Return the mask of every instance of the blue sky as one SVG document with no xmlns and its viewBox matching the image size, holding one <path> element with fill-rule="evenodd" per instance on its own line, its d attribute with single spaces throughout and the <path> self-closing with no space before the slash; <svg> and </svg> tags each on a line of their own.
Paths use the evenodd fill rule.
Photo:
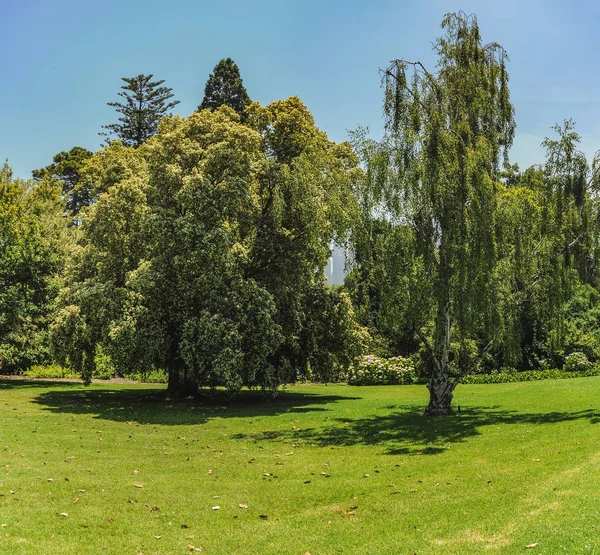
<svg viewBox="0 0 600 555">
<path fill-rule="evenodd" d="M 439 25 L 445 12 L 461 10 L 477 14 L 484 42 L 498 41 L 506 48 L 510 58 L 511 95 L 516 109 L 517 133 L 511 158 L 523 166 L 542 161 L 543 152 L 539 145 L 554 123 L 572 116 L 583 139 L 582 150 L 590 156 L 600 148 L 600 74 L 595 59 L 600 47 L 600 6 L 590 0 L 579 1 L 573 9 L 566 1 L 506 0 L 502 2 L 433 0 L 429 1 L 375 0 L 229 1 L 175 0 L 171 2 L 120 0 L 0 0 L 3 27 L 0 36 L 3 84 L 0 88 L 0 160 L 7 157 L 17 175 L 28 178 L 32 169 L 49 164 L 54 154 L 78 145 L 94 150 L 99 149 L 101 125 L 116 121 L 116 113 L 105 103 L 117 99 L 121 77 L 150 72 L 173 88 L 179 103 L 175 113 L 188 116 L 202 100 L 206 78 L 220 58 L 231 57 L 239 64 L 250 97 L 263 103 L 297 94 L 312 111 L 319 126 L 334 140 L 347 139 L 347 130 L 368 125 L 376 136 L 382 127 L 379 69 L 395 58 L 419 59 L 431 67 L 435 64 L 430 42 L 440 34 Z"/>
</svg>

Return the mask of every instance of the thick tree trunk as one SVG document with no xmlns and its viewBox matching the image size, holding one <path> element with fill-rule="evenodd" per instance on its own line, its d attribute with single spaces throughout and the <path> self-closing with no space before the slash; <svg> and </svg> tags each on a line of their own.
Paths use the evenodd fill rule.
<svg viewBox="0 0 600 555">
<path fill-rule="evenodd" d="M 424 416 L 447 416 L 453 414 L 451 406 L 453 395 L 453 391 L 457 383 L 449 380 L 447 371 L 444 372 L 441 368 L 436 368 L 433 372 L 432 376 L 427 386 L 430 393 L 430 398 L 429 403 L 424 412 Z"/>
<path fill-rule="evenodd" d="M 194 395 L 198 393 L 198 385 L 186 368 L 176 365 L 171 365 L 168 370 L 168 381 L 167 390 L 170 396 L 177 397 L 186 397 Z"/>
</svg>

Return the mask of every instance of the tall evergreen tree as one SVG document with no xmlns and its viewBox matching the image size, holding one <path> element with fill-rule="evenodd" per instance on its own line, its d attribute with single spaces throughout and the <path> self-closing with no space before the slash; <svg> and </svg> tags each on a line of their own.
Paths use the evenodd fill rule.
<svg viewBox="0 0 600 555">
<path fill-rule="evenodd" d="M 215 67 L 212 74 L 210 74 L 205 87 L 204 99 L 197 110 L 208 109 L 213 111 L 224 104 L 232 108 L 241 116 L 245 109 L 251 102 L 243 83 L 238 66 L 231 58 L 226 58 L 221 60 Z"/>
<path fill-rule="evenodd" d="M 108 131 L 99 133 L 100 135 L 110 137 L 114 135 L 127 146 L 138 147 L 148 139 L 157 133 L 160 120 L 175 106 L 180 102 L 176 100 L 169 101 L 174 95 L 171 88 L 161 86 L 165 80 L 152 81 L 153 75 L 149 74 L 130 78 L 121 78 L 126 84 L 121 86 L 123 90 L 117 94 L 125 100 L 121 102 L 107 102 L 109 106 L 113 107 L 122 115 L 118 118 L 119 123 L 101 126 Z"/>
</svg>

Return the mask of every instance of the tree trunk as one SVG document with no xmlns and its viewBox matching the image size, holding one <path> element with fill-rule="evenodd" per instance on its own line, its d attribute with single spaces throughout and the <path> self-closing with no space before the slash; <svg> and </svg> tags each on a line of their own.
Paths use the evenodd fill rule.
<svg viewBox="0 0 600 555">
<path fill-rule="evenodd" d="M 436 331 L 439 332 L 436 337 L 434 361 L 430 379 L 427 385 L 430 393 L 430 398 L 429 403 L 424 413 L 427 416 L 443 416 L 453 414 L 451 407 L 451 403 L 453 396 L 453 391 L 457 384 L 455 381 L 450 381 L 449 374 L 450 336 L 451 326 L 450 303 L 448 298 L 447 301 L 438 313 L 438 320 L 436 323 Z"/>
<path fill-rule="evenodd" d="M 451 304 L 452 270 L 449 258 L 449 252 L 450 234 L 449 230 L 442 228 L 440 247 L 439 272 L 438 276 L 437 291 L 438 306 L 435 324 L 435 333 L 433 351 L 433 366 L 429 382 L 427 386 L 430 393 L 430 401 L 423 415 L 428 416 L 443 416 L 452 414 L 451 403 L 453 396 L 453 391 L 458 383 L 449 379 L 449 368 L 450 346 L 452 323 Z"/>
<path fill-rule="evenodd" d="M 177 397 L 186 397 L 196 395 L 198 392 L 198 385 L 187 368 L 179 365 L 171 365 L 168 369 L 168 382 L 167 391 L 170 396 Z"/>
</svg>

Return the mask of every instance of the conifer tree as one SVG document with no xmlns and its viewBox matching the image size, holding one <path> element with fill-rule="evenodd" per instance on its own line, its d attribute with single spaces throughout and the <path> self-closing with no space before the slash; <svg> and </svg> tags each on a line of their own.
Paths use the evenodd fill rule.
<svg viewBox="0 0 600 555">
<path fill-rule="evenodd" d="M 130 78 L 121 78 L 126 84 L 121 86 L 122 92 L 117 93 L 125 102 L 107 102 L 108 105 L 115 108 L 117 112 L 121 114 L 117 123 L 101 126 L 108 131 L 99 133 L 100 135 L 110 137 L 114 135 L 122 141 L 124 145 L 137 147 L 158 132 L 158 124 L 179 101 L 169 101 L 174 95 L 171 88 L 161 86 L 165 80 L 152 81 L 153 75 L 149 74 Z"/>
<path fill-rule="evenodd" d="M 213 111 L 224 104 L 232 108 L 241 116 L 245 109 L 251 102 L 242 80 L 238 66 L 231 58 L 226 58 L 221 60 L 215 67 L 212 74 L 210 74 L 205 87 L 204 99 L 197 110 L 208 109 Z"/>
</svg>

